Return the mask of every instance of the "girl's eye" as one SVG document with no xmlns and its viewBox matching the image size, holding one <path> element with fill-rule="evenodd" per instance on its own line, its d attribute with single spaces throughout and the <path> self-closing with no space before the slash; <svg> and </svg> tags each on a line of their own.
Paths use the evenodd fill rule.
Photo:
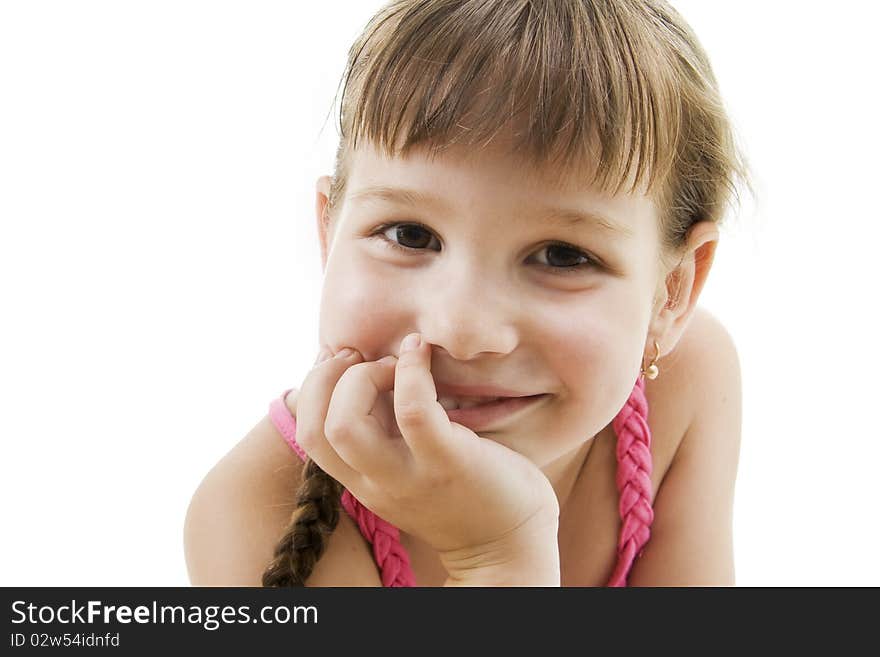
<svg viewBox="0 0 880 657">
<path fill-rule="evenodd" d="M 423 225 L 411 223 L 387 223 L 378 227 L 370 236 L 380 238 L 383 244 L 394 249 L 407 253 L 421 250 L 431 243 L 432 239 L 437 240 Z M 562 262 L 564 264 L 538 263 L 542 268 L 551 270 L 555 273 L 566 275 L 581 272 L 587 269 L 600 267 L 599 261 L 576 247 L 560 242 L 546 244 L 538 253 L 546 251 L 548 261 Z M 402 244 L 394 239 L 387 237 L 392 231 L 396 239 L 409 244 Z"/>
<path fill-rule="evenodd" d="M 385 244 L 404 251 L 419 250 L 426 247 L 430 242 L 433 237 L 425 227 L 419 224 L 405 223 L 388 223 L 377 228 L 373 235 L 381 237 Z M 393 228 L 394 237 L 414 246 L 403 245 L 385 236 L 387 233 L 391 233 Z"/>
</svg>

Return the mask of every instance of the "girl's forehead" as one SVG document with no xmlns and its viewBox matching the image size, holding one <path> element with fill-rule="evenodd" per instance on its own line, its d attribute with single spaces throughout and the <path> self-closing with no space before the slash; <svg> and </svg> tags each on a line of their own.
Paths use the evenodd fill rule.
<svg viewBox="0 0 880 657">
<path fill-rule="evenodd" d="M 450 205 L 474 205 L 482 203 L 503 203 L 518 207 L 550 207 L 590 213 L 607 219 L 625 234 L 636 235 L 639 223 L 656 220 L 654 201 L 641 189 L 631 193 L 626 188 L 618 194 L 603 191 L 590 183 L 590 172 L 585 168 L 578 172 L 564 172 L 553 166 L 537 167 L 499 146 L 478 149 L 453 145 L 436 154 L 429 154 L 427 149 L 417 148 L 402 156 L 389 156 L 371 145 L 359 147 L 349 155 L 346 197 L 356 197 L 377 190 L 407 190 L 415 192 L 414 197 L 430 195 L 447 199 Z"/>
</svg>

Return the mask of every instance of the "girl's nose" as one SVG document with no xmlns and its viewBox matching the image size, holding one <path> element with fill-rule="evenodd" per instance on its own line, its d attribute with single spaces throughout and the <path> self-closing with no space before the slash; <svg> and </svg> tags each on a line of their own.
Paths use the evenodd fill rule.
<svg viewBox="0 0 880 657">
<path fill-rule="evenodd" d="M 457 360 L 465 361 L 483 354 L 503 355 L 513 351 L 517 343 L 517 314 L 522 312 L 512 295 L 484 285 L 472 274 L 460 270 L 453 276 L 447 277 L 434 293 L 425 294 L 419 313 L 419 330 L 429 343 L 444 350 Z"/>
</svg>

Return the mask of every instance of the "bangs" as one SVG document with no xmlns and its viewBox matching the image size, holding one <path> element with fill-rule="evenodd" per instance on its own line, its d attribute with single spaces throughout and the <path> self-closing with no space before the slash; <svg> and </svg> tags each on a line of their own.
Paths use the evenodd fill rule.
<svg viewBox="0 0 880 657">
<path fill-rule="evenodd" d="M 669 53 L 658 46 L 656 31 L 667 27 L 643 4 L 554 0 L 461 1 L 437 0 L 417 2 L 392 2 L 373 18 L 350 52 L 340 115 L 340 134 L 354 149 L 365 140 L 374 144 L 388 157 L 405 156 L 416 147 L 433 156 L 454 145 L 483 149 L 503 135 L 508 154 L 535 168 L 554 166 L 575 176 L 585 176 L 601 190 L 616 194 L 629 182 L 631 192 L 643 185 L 648 193 L 665 180 L 675 160 L 683 113 Z"/>
</svg>

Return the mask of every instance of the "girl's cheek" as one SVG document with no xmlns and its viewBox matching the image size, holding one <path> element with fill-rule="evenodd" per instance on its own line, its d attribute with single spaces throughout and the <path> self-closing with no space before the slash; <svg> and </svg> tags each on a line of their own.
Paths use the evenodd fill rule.
<svg viewBox="0 0 880 657">
<path fill-rule="evenodd" d="M 325 344 L 350 346 L 359 350 L 367 360 L 375 360 L 387 354 L 389 344 L 401 331 L 405 331 L 407 322 L 406 298 L 394 293 L 389 293 L 388 285 L 378 285 L 366 275 L 352 275 L 338 278 L 339 284 L 332 280 L 326 280 L 321 305 L 319 332 Z"/>
<path fill-rule="evenodd" d="M 560 362 L 570 362 L 579 366 L 591 363 L 595 366 L 596 358 L 607 352 L 609 345 L 607 330 L 607 326 L 590 318 L 571 321 L 571 317 L 565 316 L 565 321 L 555 322 L 552 327 L 554 339 L 560 347 L 555 351 L 561 357 Z"/>
<path fill-rule="evenodd" d="M 582 406 L 592 420 L 608 416 L 609 420 L 625 401 L 631 391 L 633 377 L 630 358 L 637 336 L 624 323 L 605 321 L 589 317 L 581 322 L 570 322 L 554 327 L 554 348 L 550 349 L 552 363 L 548 364 L 572 400 Z"/>
</svg>

